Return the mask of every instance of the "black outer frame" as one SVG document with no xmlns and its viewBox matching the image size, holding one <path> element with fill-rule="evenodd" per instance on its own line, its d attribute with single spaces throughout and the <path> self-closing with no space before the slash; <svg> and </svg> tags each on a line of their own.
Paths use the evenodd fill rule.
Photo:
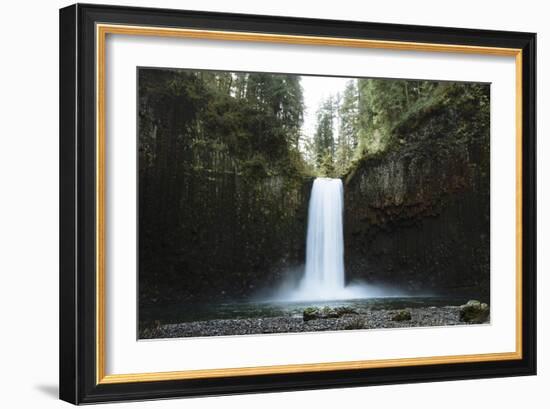
<svg viewBox="0 0 550 409">
<path fill-rule="evenodd" d="M 342 21 L 158 9 L 77 4 L 60 10 L 60 332 L 60 399 L 76 404 L 115 401 L 299 390 L 526 375 L 536 375 L 536 88 L 536 33 L 526 33 Z M 193 28 L 228 31 L 259 32 L 284 34 L 498 47 L 522 49 L 523 53 L 523 199 L 523 306 L 523 358 L 519 360 L 398 367 L 270 375 L 261 375 L 203 379 L 112 384 L 96 384 L 96 279 L 95 238 L 96 204 L 95 179 L 96 170 L 95 71 L 95 23 L 104 23 Z"/>
</svg>

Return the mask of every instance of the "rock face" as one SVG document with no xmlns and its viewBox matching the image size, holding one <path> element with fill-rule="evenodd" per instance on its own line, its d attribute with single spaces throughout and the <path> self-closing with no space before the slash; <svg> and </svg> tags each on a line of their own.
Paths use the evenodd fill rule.
<svg viewBox="0 0 550 409">
<path fill-rule="evenodd" d="M 460 306 L 460 320 L 464 322 L 473 323 L 478 323 L 476 324 L 487 322 L 489 318 L 490 310 L 488 305 L 477 300 L 470 300 L 464 305 Z"/>
<path fill-rule="evenodd" d="M 449 87 L 448 94 L 433 105 L 420 110 L 393 130 L 391 148 L 384 153 L 368 156 L 347 176 L 345 190 L 345 249 L 346 271 L 348 278 L 395 285 L 413 292 L 426 291 L 454 294 L 475 294 L 483 299 L 489 295 L 490 170 L 488 94 L 482 98 L 461 94 L 459 88 Z"/>
<path fill-rule="evenodd" d="M 143 304 L 170 303 L 193 300 L 207 300 L 213 297 L 217 300 L 245 298 L 266 287 L 278 285 L 284 280 L 286 271 L 302 264 L 305 257 L 305 231 L 307 223 L 307 207 L 312 179 L 292 179 L 280 176 L 268 176 L 249 181 L 233 168 L 227 167 L 225 174 L 211 175 L 208 180 L 199 171 L 182 181 L 177 193 L 178 211 L 172 218 L 149 213 L 151 206 L 141 206 L 141 224 L 146 233 L 142 234 L 140 257 L 140 300 Z M 150 237 L 162 237 L 163 240 L 149 244 L 145 241 Z M 148 189 L 142 177 L 142 190 Z M 157 232 L 148 234 L 148 230 Z"/>
</svg>

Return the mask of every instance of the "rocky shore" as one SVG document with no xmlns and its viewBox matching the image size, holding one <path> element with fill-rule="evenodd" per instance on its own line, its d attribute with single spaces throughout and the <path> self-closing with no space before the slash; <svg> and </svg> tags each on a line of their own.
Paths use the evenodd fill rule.
<svg viewBox="0 0 550 409">
<path fill-rule="evenodd" d="M 409 308 L 401 310 L 361 310 L 357 311 L 347 309 L 339 310 L 331 309 L 305 310 L 303 314 L 297 314 L 286 316 L 258 318 L 228 319 L 223 319 L 166 324 L 155 323 L 148 326 L 140 327 L 139 339 L 217 336 L 261 334 L 300 332 L 371 329 L 440 326 L 478 324 L 489 322 L 488 309 L 482 319 L 465 319 L 464 310 L 465 306 L 446 306 L 444 307 L 431 307 Z"/>
</svg>

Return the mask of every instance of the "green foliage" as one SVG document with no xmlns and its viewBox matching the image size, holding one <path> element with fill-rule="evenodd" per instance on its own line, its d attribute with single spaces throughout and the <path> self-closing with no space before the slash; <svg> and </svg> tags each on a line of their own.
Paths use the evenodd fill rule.
<svg viewBox="0 0 550 409">
<path fill-rule="evenodd" d="M 305 171 L 307 167 L 296 155 L 300 141 L 300 133 L 303 120 L 303 97 L 299 76 L 256 73 L 251 74 L 205 71 L 166 70 L 141 70 L 140 75 L 140 126 L 141 132 L 140 149 L 144 160 L 140 163 L 144 166 L 151 165 L 154 157 L 159 159 L 158 132 L 177 130 L 178 134 L 165 135 L 170 141 L 171 149 L 182 150 L 190 149 L 197 144 L 207 145 L 216 150 L 224 150 L 235 159 L 237 168 L 250 169 L 252 163 L 261 163 L 256 169 L 262 168 L 269 173 L 278 173 L 290 165 Z"/>
<path fill-rule="evenodd" d="M 333 161 L 334 173 L 338 175 L 346 174 L 353 165 L 353 161 L 386 149 L 390 139 L 391 130 L 395 123 L 419 101 L 428 98 L 437 87 L 438 83 L 423 81 L 373 79 L 360 79 L 348 81 L 341 97 L 330 97 L 322 103 L 318 111 L 316 132 L 314 136 L 313 150 L 317 169 L 322 174 L 326 174 L 326 153 L 329 152 Z"/>
<path fill-rule="evenodd" d="M 318 111 L 316 132 L 312 144 L 307 147 L 314 153 L 307 159 L 312 160 L 317 174 L 336 177 L 349 174 L 360 161 L 412 141 L 415 130 L 428 118 L 441 110 L 454 109 L 471 110 L 471 116 L 480 120 L 457 124 L 467 132 L 472 131 L 471 127 L 482 126 L 489 117 L 489 88 L 486 84 L 464 83 L 442 83 L 433 81 L 372 79 L 349 80 L 341 97 L 337 95 L 329 98 L 322 103 Z"/>
<path fill-rule="evenodd" d="M 359 95 L 359 147 L 355 153 L 355 159 L 387 149 L 390 140 L 393 127 L 398 122 L 419 103 L 429 101 L 440 85 L 438 82 L 428 81 L 402 80 L 368 79 L 360 79 L 358 83 Z"/>
<path fill-rule="evenodd" d="M 359 95 L 357 85 L 355 80 L 350 80 L 347 84 L 342 96 L 341 103 L 338 108 L 339 122 L 339 129 L 336 152 L 336 171 L 339 175 L 346 173 L 347 169 L 350 165 L 355 150 L 357 146 L 360 122 L 359 111 Z"/>
<path fill-rule="evenodd" d="M 320 154 L 318 158 L 317 170 L 319 176 L 328 177 L 337 177 L 337 174 L 334 162 L 334 155 L 328 150 L 326 150 Z"/>
<path fill-rule="evenodd" d="M 334 128 L 334 124 L 337 106 L 336 100 L 332 97 L 330 97 L 324 101 L 317 111 L 317 124 L 313 140 L 313 156 L 315 161 L 315 165 L 322 175 L 328 176 L 327 170 L 328 171 L 333 168 L 333 161 L 335 153 Z"/>
</svg>

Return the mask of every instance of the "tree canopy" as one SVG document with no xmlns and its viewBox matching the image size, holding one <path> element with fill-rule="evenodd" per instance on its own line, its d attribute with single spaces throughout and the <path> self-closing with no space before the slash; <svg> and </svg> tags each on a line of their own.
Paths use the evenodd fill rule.
<svg viewBox="0 0 550 409">
<path fill-rule="evenodd" d="M 313 136 L 313 142 L 305 145 L 310 152 L 306 156 L 318 175 L 338 177 L 347 174 L 357 161 L 384 151 L 399 142 L 406 142 L 402 139 L 397 141 L 395 131 L 401 124 L 420 110 L 445 103 L 451 89 L 464 96 L 471 95 L 488 109 L 487 87 L 483 84 L 467 83 L 453 83 L 417 80 L 369 79 L 351 79 L 347 83 L 343 91 L 322 101 L 318 109 L 316 130 Z"/>
</svg>

